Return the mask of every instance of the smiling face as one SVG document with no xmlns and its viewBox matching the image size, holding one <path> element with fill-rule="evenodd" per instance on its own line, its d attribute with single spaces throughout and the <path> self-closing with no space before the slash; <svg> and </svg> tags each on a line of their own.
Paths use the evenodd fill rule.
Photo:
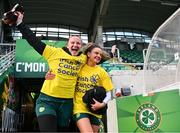
<svg viewBox="0 0 180 133">
<path fill-rule="evenodd" d="M 82 42 L 79 36 L 71 36 L 69 39 L 67 46 L 67 49 L 68 47 L 70 54 L 71 52 L 71 55 L 75 56 L 79 55 L 78 54 L 79 49 L 82 47 Z"/>
<path fill-rule="evenodd" d="M 97 64 L 101 61 L 102 55 L 102 49 L 98 47 L 93 48 L 91 51 L 90 50 L 87 54 L 88 58 L 88 63 L 92 65 L 96 65 Z"/>
</svg>

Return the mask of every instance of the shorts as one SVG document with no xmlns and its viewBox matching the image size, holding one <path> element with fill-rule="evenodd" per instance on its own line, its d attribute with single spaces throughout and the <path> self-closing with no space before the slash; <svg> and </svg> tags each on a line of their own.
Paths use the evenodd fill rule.
<svg viewBox="0 0 180 133">
<path fill-rule="evenodd" d="M 74 115 L 73 116 L 73 120 L 76 122 L 81 119 L 84 118 L 89 118 L 91 124 L 93 125 L 97 125 L 98 126 L 102 124 L 100 123 L 102 123 L 100 119 L 95 116 L 92 115 L 87 113 L 78 113 Z"/>
<path fill-rule="evenodd" d="M 57 120 L 58 126 L 66 127 L 69 126 L 70 120 L 72 117 L 73 103 L 73 99 L 69 99 L 59 98 L 52 97 L 45 94 L 41 93 L 36 101 L 36 114 L 38 118 L 38 116 L 47 115 L 52 115 L 56 116 L 58 121 Z"/>
</svg>

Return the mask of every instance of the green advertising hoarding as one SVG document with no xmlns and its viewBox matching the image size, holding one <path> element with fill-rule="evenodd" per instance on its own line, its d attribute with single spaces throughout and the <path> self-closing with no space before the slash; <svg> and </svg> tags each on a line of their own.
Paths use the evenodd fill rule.
<svg viewBox="0 0 180 133">
<path fill-rule="evenodd" d="M 180 106 L 179 102 L 180 102 L 179 90 L 175 90 L 162 92 L 159 92 L 152 96 L 143 97 L 142 95 L 135 96 L 131 97 L 121 98 L 116 99 L 117 108 L 118 128 L 118 132 L 122 133 L 125 132 L 180 132 L 180 125 L 179 127 L 180 119 Z"/>
<path fill-rule="evenodd" d="M 27 41 L 23 39 L 20 39 L 16 41 L 16 46 L 15 63 L 15 77 L 20 78 L 44 78 L 45 74 L 48 70 L 48 65 L 44 58 L 29 45 Z M 48 41 L 46 40 L 42 42 L 44 42 L 48 45 L 51 45 L 57 47 L 61 47 L 65 46 L 66 42 L 67 41 Z"/>
</svg>

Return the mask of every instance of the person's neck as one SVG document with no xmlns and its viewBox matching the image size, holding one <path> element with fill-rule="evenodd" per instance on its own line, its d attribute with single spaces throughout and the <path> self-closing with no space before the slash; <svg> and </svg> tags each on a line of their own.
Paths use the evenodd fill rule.
<svg viewBox="0 0 180 133">
<path fill-rule="evenodd" d="M 89 61 L 87 61 L 87 65 L 91 67 L 95 67 L 96 65 L 96 63 Z"/>
</svg>

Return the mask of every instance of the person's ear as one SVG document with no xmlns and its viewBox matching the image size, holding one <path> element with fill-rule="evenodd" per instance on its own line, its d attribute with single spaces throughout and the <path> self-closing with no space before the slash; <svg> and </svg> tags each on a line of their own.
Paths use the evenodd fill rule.
<svg viewBox="0 0 180 133">
<path fill-rule="evenodd" d="M 90 52 L 88 52 L 87 55 L 87 57 L 90 57 Z"/>
</svg>

